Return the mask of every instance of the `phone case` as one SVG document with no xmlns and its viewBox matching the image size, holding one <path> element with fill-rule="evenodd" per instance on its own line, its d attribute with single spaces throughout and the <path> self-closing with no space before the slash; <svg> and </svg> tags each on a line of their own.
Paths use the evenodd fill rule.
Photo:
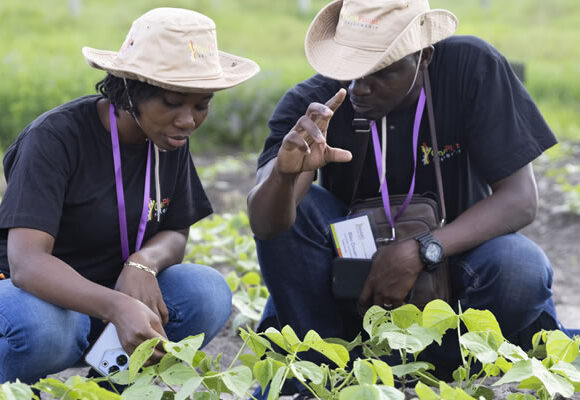
<svg viewBox="0 0 580 400">
<path fill-rule="evenodd" d="M 336 257 L 332 263 L 332 290 L 335 297 L 341 299 L 358 299 L 363 288 L 371 267 L 372 261 L 368 259 L 359 259 Z"/>
<path fill-rule="evenodd" d="M 123 349 L 118 337 L 116 329 L 112 323 L 108 323 L 99 337 L 95 342 L 85 357 L 85 361 L 98 372 L 104 376 L 109 375 L 115 372 L 127 369 L 129 364 L 129 357 Z"/>
</svg>

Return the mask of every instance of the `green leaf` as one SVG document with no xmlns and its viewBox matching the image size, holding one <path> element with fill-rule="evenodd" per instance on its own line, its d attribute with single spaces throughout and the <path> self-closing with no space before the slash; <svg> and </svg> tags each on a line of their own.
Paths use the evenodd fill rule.
<svg viewBox="0 0 580 400">
<path fill-rule="evenodd" d="M 256 272 L 252 271 L 243 275 L 242 280 L 243 283 L 247 285 L 253 285 L 255 286 L 260 285 L 261 281 L 261 275 Z"/>
<path fill-rule="evenodd" d="M 204 338 L 204 334 L 202 333 L 195 336 L 189 336 L 182 340 L 177 343 L 168 341 L 163 344 L 164 349 L 170 354 L 179 359 L 189 364 L 189 365 L 193 365 L 193 361 L 196 353 L 202 345 Z"/>
<path fill-rule="evenodd" d="M 458 317 L 451 307 L 445 302 L 441 300 L 433 300 L 426 305 L 423 311 L 422 318 L 422 326 L 428 328 L 432 328 L 438 331 L 442 335 L 449 329 L 453 329 L 457 327 Z"/>
<path fill-rule="evenodd" d="M 347 387 L 340 391 L 339 396 L 339 400 L 381 400 L 381 394 L 377 387 L 369 385 L 353 385 Z"/>
<path fill-rule="evenodd" d="M 303 343 L 318 352 L 322 354 L 339 366 L 341 368 L 345 368 L 350 358 L 349 352 L 347 350 L 344 346 L 337 344 L 325 342 L 314 330 L 309 330 L 305 336 Z"/>
<path fill-rule="evenodd" d="M 133 385 L 126 389 L 123 393 L 123 400 L 141 400 L 145 399 L 150 400 L 161 400 L 163 393 L 163 389 L 156 385 L 149 385 L 137 386 Z"/>
<path fill-rule="evenodd" d="M 486 364 L 494 363 L 497 360 L 498 356 L 496 349 L 491 345 L 489 340 L 484 337 L 485 333 L 475 332 L 469 332 L 459 337 L 460 344 L 463 346 L 477 358 L 481 363 Z"/>
<path fill-rule="evenodd" d="M 392 370 L 390 366 L 385 362 L 381 360 L 377 359 L 372 359 L 371 362 L 373 366 L 383 385 L 388 386 L 394 386 L 394 380 Z"/>
<path fill-rule="evenodd" d="M 134 380 L 138 372 L 144 365 L 154 352 L 156 346 L 161 342 L 162 338 L 153 338 L 144 341 L 138 346 L 130 357 L 129 366 L 129 378 L 131 382 Z"/>
<path fill-rule="evenodd" d="M 555 331 L 549 332 L 546 344 L 546 349 L 548 356 L 554 357 L 555 359 L 571 363 L 578 357 L 579 351 L 578 345 L 564 333 L 561 331 L 557 330 Z"/>
<path fill-rule="evenodd" d="M 269 326 L 264 333 L 266 337 L 277 345 L 282 349 L 288 352 L 291 352 L 290 346 L 288 344 L 285 340 L 283 335 L 276 329 Z"/>
<path fill-rule="evenodd" d="M 546 389 L 550 396 L 555 396 L 556 392 L 565 397 L 570 397 L 574 392 L 574 386 L 564 378 L 558 375 L 554 374 L 547 370 L 541 362 L 535 359 L 516 362 L 511 370 L 506 373 L 503 377 L 494 384 L 495 387 L 505 383 L 520 382 L 519 388 L 531 388 L 539 382 Z"/>
<path fill-rule="evenodd" d="M 474 398 L 466 393 L 462 389 L 458 388 L 453 388 L 448 385 L 444 382 L 440 380 L 440 393 L 441 399 L 448 400 L 475 400 Z"/>
<path fill-rule="evenodd" d="M 289 345 L 292 352 L 298 352 L 305 351 L 309 350 L 309 347 L 302 344 L 302 343 L 295 333 L 293 329 L 288 325 L 287 325 L 282 328 L 282 334 L 284 338 Z"/>
<path fill-rule="evenodd" d="M 469 332 L 485 332 L 489 331 L 492 332 L 497 342 L 500 343 L 504 341 L 502 333 L 498 323 L 494 315 L 488 310 L 478 310 L 470 308 L 461 315 L 460 317 L 466 326 Z"/>
<path fill-rule="evenodd" d="M 440 398 L 431 388 L 419 381 L 415 387 L 415 391 L 419 397 L 420 400 L 439 400 Z"/>
<path fill-rule="evenodd" d="M 417 353 L 425 349 L 426 345 L 424 343 L 421 339 L 410 334 L 399 332 L 385 332 L 380 335 L 380 339 L 387 339 L 389 346 L 393 349 L 405 350 L 410 353 Z"/>
<path fill-rule="evenodd" d="M 158 374 L 166 385 L 181 385 L 192 378 L 200 376 L 191 366 L 190 366 L 182 362 L 171 354 L 166 354 L 161 360 L 158 365 Z"/>
<path fill-rule="evenodd" d="M 13 400 L 27 400 L 32 399 L 33 393 L 31 389 L 28 385 L 17 380 L 16 382 L 10 383 L 5 383 L 0 385 L 0 399 Z M 121 399 L 118 395 L 115 399 Z"/>
<path fill-rule="evenodd" d="M 435 369 L 433 365 L 429 363 L 425 362 L 410 362 L 412 363 L 403 364 L 392 367 L 392 371 L 393 375 L 399 378 L 411 374 L 422 371 L 431 370 Z"/>
<path fill-rule="evenodd" d="M 226 277 L 226 281 L 229 287 L 231 292 L 236 292 L 238 289 L 241 281 L 239 277 L 236 273 L 235 271 L 231 271 Z"/>
<path fill-rule="evenodd" d="M 421 341 L 424 347 L 426 347 L 434 341 L 441 345 L 442 341 L 442 336 L 436 329 L 424 327 L 414 324 L 407 329 L 407 332 Z"/>
<path fill-rule="evenodd" d="M 498 349 L 498 354 L 513 362 L 516 362 L 521 360 L 525 360 L 529 358 L 525 351 L 518 346 L 512 344 L 504 341 Z"/>
<path fill-rule="evenodd" d="M 240 397 L 247 397 L 247 393 L 252 385 L 252 371 L 248 367 L 242 366 L 238 366 L 224 372 L 222 379 L 227 388 L 236 394 Z"/>
<path fill-rule="evenodd" d="M 265 389 L 272 378 L 274 374 L 274 367 L 273 363 L 270 359 L 266 359 L 257 362 L 253 368 L 253 375 L 258 381 L 262 389 L 262 394 Z"/>
<path fill-rule="evenodd" d="M 199 377 L 193 377 L 183 382 L 181 388 L 175 395 L 175 400 L 184 400 L 189 398 L 197 389 L 201 384 L 203 382 L 203 378 Z"/>
<path fill-rule="evenodd" d="M 422 313 L 415 305 L 411 304 L 406 304 L 392 311 L 391 310 L 391 315 L 393 323 L 402 329 L 406 329 L 412 325 L 415 324 L 421 325 L 422 317 Z"/>
<path fill-rule="evenodd" d="M 56 398 L 62 398 L 69 389 L 69 387 L 64 383 L 56 379 L 52 378 L 45 379 L 40 379 L 37 383 L 33 385 L 34 388 L 47 393 L 51 395 Z"/>
<path fill-rule="evenodd" d="M 273 350 L 273 349 L 269 341 L 261 336 L 257 333 L 252 330 L 253 329 L 248 328 L 248 331 L 240 328 L 240 336 L 247 345 L 255 354 L 260 359 L 266 352 L 266 350 Z"/>
<path fill-rule="evenodd" d="M 513 364 L 509 362 L 502 357 L 498 357 L 498 359 L 495 363 L 495 364 L 504 374 L 512 368 Z"/>
<path fill-rule="evenodd" d="M 374 369 L 371 364 L 367 361 L 363 360 L 356 360 L 354 363 L 354 373 L 357 380 L 360 385 L 375 385 L 377 378 L 377 376 Z"/>
<path fill-rule="evenodd" d="M 557 373 L 565 377 L 573 384 L 575 392 L 580 392 L 580 370 L 579 370 L 571 364 L 564 362 L 559 362 L 559 363 L 551 367 L 549 371 Z"/>
<path fill-rule="evenodd" d="M 401 392 L 393 387 L 386 386 L 382 385 L 375 385 L 375 387 L 379 390 L 381 397 L 382 400 L 405 400 L 405 395 Z"/>
<path fill-rule="evenodd" d="M 324 373 L 321 367 L 309 361 L 298 361 L 290 365 L 291 370 L 298 379 L 302 381 L 309 380 L 313 383 L 318 385 L 322 384 L 324 377 Z"/>
<path fill-rule="evenodd" d="M 271 383 L 269 392 L 267 400 L 276 400 L 279 398 L 280 392 L 284 383 L 286 373 L 287 373 L 288 369 L 285 365 L 277 370 Z"/>
<path fill-rule="evenodd" d="M 363 321 L 363 329 L 368 333 L 371 338 L 376 335 L 376 328 L 385 322 L 389 322 L 387 311 L 377 306 L 371 306 L 367 311 L 364 316 Z"/>
<path fill-rule="evenodd" d="M 534 396 L 530 394 L 518 393 L 510 393 L 506 398 L 506 400 L 535 400 L 538 399 Z"/>
</svg>

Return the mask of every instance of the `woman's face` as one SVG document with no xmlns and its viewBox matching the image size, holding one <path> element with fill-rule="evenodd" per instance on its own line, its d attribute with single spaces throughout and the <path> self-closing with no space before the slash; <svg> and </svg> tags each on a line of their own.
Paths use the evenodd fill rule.
<svg viewBox="0 0 580 400">
<path fill-rule="evenodd" d="M 157 145 L 160 149 L 169 151 L 174 150 L 186 144 L 187 140 L 191 135 L 204 121 L 209 111 L 209 105 L 214 93 L 185 93 L 163 90 L 159 96 L 155 96 L 140 103 L 138 121 L 147 138 Z"/>
</svg>

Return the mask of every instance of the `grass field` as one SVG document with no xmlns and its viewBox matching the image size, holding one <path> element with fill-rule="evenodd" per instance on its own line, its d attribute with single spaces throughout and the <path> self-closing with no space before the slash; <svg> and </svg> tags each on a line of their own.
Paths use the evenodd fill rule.
<svg viewBox="0 0 580 400">
<path fill-rule="evenodd" d="M 104 75 L 87 67 L 80 51 L 83 45 L 106 49 L 118 49 L 132 21 L 149 8 L 164 6 L 186 7 L 198 10 L 210 16 L 217 22 L 220 49 L 255 59 L 262 67 L 262 78 L 256 85 L 270 86 L 275 85 L 282 90 L 311 75 L 313 71 L 305 60 L 303 46 L 305 33 L 312 18 L 327 1 L 311 0 L 310 11 L 299 13 L 297 0 L 191 0 L 122 2 L 111 0 L 31 0 L 27 2 L 16 0 L 1 0 L 0 5 L 0 57 L 3 61 L 0 65 L 0 122 L 0 137 L 16 133 L 41 110 L 50 108 L 68 99 L 93 91 L 93 84 Z M 526 63 L 526 85 L 560 139 L 580 141 L 580 49 L 575 42 L 580 38 L 580 8 L 577 0 L 487 0 L 488 6 L 483 6 L 484 0 L 431 0 L 432 8 L 446 8 L 454 12 L 460 21 L 458 33 L 477 35 L 491 42 L 511 60 Z"/>
</svg>

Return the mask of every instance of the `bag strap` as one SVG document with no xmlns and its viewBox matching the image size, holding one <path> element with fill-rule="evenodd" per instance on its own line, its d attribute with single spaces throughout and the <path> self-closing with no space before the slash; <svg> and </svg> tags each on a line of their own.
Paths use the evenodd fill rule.
<svg viewBox="0 0 580 400">
<path fill-rule="evenodd" d="M 433 150 L 433 155 L 435 174 L 439 200 L 438 202 L 440 209 L 442 219 L 439 224 L 442 226 L 446 223 L 446 213 L 444 193 L 442 179 L 439 154 L 437 141 L 430 80 L 428 70 L 423 75 L 429 123 L 429 129 Z M 358 156 L 354 161 L 355 178 L 351 200 L 351 204 L 355 199 L 361 176 L 368 148 L 370 127 L 370 123 L 366 120 L 368 128 L 364 129 L 362 126 L 362 119 L 356 118 L 353 121 L 353 126 L 357 135 L 358 141 Z"/>
</svg>

